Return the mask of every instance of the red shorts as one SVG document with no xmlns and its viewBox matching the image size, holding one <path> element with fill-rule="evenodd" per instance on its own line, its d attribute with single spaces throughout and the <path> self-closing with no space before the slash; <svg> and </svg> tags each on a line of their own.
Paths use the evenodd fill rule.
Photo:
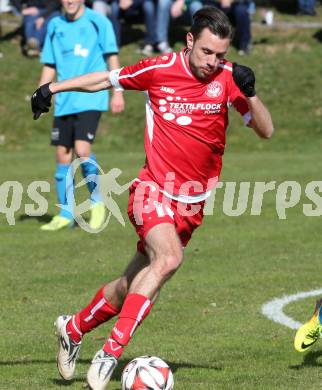
<svg viewBox="0 0 322 390">
<path fill-rule="evenodd" d="M 173 200 L 165 196 L 162 192 L 154 191 L 144 182 L 134 182 L 129 190 L 128 215 L 130 220 L 135 228 L 137 233 L 140 238 L 138 242 L 137 247 L 140 252 L 145 253 L 144 246 L 144 240 L 149 231 L 155 226 L 162 223 L 170 223 L 174 225 L 183 247 L 185 247 L 189 241 L 194 230 L 202 224 L 203 215 L 204 201 L 192 204 L 187 204 Z"/>
</svg>

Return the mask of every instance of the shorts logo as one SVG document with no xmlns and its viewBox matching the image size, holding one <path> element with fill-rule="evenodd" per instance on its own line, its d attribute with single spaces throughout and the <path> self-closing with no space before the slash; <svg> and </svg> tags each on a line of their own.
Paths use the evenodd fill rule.
<svg viewBox="0 0 322 390">
<path fill-rule="evenodd" d="M 51 138 L 54 142 L 55 141 L 59 140 L 59 128 L 53 128 L 51 134 Z"/>
<path fill-rule="evenodd" d="M 214 98 L 218 97 L 222 94 L 223 90 L 223 87 L 221 83 L 217 81 L 212 81 L 208 86 L 206 91 L 206 95 L 209 97 L 213 97 Z"/>
<path fill-rule="evenodd" d="M 89 140 L 93 140 L 94 138 L 94 134 L 88 133 L 87 132 L 87 137 Z"/>
</svg>

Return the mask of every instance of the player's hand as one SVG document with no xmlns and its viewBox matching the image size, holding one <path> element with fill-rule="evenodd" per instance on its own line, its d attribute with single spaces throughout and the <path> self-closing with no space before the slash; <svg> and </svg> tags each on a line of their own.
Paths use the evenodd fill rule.
<svg viewBox="0 0 322 390">
<path fill-rule="evenodd" d="M 113 92 L 110 103 L 111 110 L 113 114 L 122 112 L 124 110 L 125 104 L 123 94 L 121 91 L 113 91 Z"/>
<path fill-rule="evenodd" d="M 48 112 L 51 105 L 51 101 L 52 93 L 49 88 L 49 83 L 47 83 L 38 88 L 33 94 L 31 98 L 31 107 L 33 114 L 33 119 L 36 120 L 39 118 L 42 113 L 44 113 Z"/>
<path fill-rule="evenodd" d="M 239 88 L 242 93 L 247 97 L 252 97 L 256 95 L 255 84 L 255 75 L 252 69 L 246 66 L 240 65 L 236 63 L 233 63 L 233 68 L 232 75 L 234 80 L 236 84 Z"/>
</svg>

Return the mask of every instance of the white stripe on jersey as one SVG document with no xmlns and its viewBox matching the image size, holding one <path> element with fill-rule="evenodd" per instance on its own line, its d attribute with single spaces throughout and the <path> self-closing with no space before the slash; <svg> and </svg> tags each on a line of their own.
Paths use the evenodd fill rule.
<svg viewBox="0 0 322 390">
<path fill-rule="evenodd" d="M 163 190 L 164 189 L 159 189 L 161 193 L 163 193 L 166 197 L 185 204 L 191 204 L 198 203 L 205 200 L 211 196 L 212 190 L 207 191 L 207 192 L 195 195 L 178 195 L 170 194 Z M 150 181 L 148 185 L 151 189 L 152 187 L 152 191 L 156 191 L 156 187 L 152 186 Z M 135 178 L 133 182 L 145 183 L 139 179 L 139 178 Z"/>
<path fill-rule="evenodd" d="M 220 68 L 228 70 L 232 72 L 232 67 L 229 66 L 225 64 L 219 64 L 219 66 Z"/>
<path fill-rule="evenodd" d="M 191 77 L 193 77 L 193 76 L 187 67 L 184 57 L 184 55 L 182 51 L 180 53 L 181 60 L 184 68 L 185 69 L 187 74 Z"/>
<path fill-rule="evenodd" d="M 176 59 L 176 53 L 173 53 L 173 57 L 169 63 L 163 64 L 158 64 L 154 65 L 141 69 L 134 73 L 121 76 L 118 77 L 118 81 L 122 79 L 131 78 L 135 77 L 140 74 L 150 70 L 153 69 L 158 68 L 171 67 L 174 63 Z"/>
<path fill-rule="evenodd" d="M 189 204 L 200 203 L 198 202 L 204 201 L 208 198 L 209 198 L 212 192 L 211 190 L 204 193 L 199 194 L 195 195 L 178 195 L 170 194 L 163 190 L 160 190 L 165 196 L 176 201 L 181 202 L 179 203 Z"/>
<path fill-rule="evenodd" d="M 146 91 L 145 90 L 146 97 L 147 95 L 146 108 L 146 117 L 147 129 L 150 141 L 152 143 L 153 136 L 154 130 L 154 120 L 153 116 L 154 116 L 153 110 L 151 106 L 151 103 L 148 92 Z"/>
</svg>

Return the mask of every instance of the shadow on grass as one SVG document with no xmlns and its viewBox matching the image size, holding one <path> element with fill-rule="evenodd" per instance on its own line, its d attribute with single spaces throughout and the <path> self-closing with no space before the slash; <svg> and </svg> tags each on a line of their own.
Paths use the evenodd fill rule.
<svg viewBox="0 0 322 390">
<path fill-rule="evenodd" d="M 296 370 L 304 369 L 306 367 L 322 367 L 322 362 L 318 362 L 317 360 L 322 357 L 322 351 L 311 351 L 313 352 L 309 352 L 305 355 L 304 356 L 302 364 L 289 366 L 289 369 Z"/>
<path fill-rule="evenodd" d="M 31 216 L 24 214 L 19 216 L 19 221 L 23 222 L 27 220 L 31 221 L 29 220 L 35 219 L 40 223 L 46 223 L 50 222 L 53 217 L 53 215 L 47 214 L 39 216 Z"/>
<path fill-rule="evenodd" d="M 55 215 L 47 214 L 40 216 L 31 216 L 24 214 L 20 216 L 19 216 L 18 220 L 21 222 L 22 222 L 34 219 L 38 221 L 38 222 L 42 224 L 49 223 L 52 219 L 54 216 Z M 76 222 L 72 228 L 72 229 L 79 228 L 79 226 Z M 86 217 L 84 218 L 85 222 L 88 222 L 90 220 L 88 219 L 90 218 Z"/>
<path fill-rule="evenodd" d="M 223 370 L 223 367 L 216 363 L 210 364 L 196 364 L 189 362 L 172 362 L 167 360 L 167 362 L 171 368 L 171 369 L 174 374 L 177 370 L 184 369 L 203 369 L 220 371 Z M 56 366 L 56 359 L 29 359 L 31 360 L 24 359 L 16 360 L 0 360 L 0 366 L 13 366 L 22 365 L 20 366 L 37 365 L 50 364 Z M 81 383 L 85 384 L 81 387 L 86 387 L 86 374 L 68 381 L 67 381 L 59 377 L 51 378 L 50 377 L 50 381 L 55 385 L 63 387 L 68 387 L 76 383 Z M 114 372 L 112 377 L 112 381 L 119 381 L 121 377 L 124 368 L 129 360 L 121 359 L 120 358 L 119 363 Z M 77 363 L 82 364 L 89 366 L 91 362 L 91 359 L 79 359 Z"/>
<path fill-rule="evenodd" d="M 68 381 L 61 378 L 55 378 L 51 379 L 52 383 L 58 386 L 70 386 L 75 383 L 85 383 L 85 378 L 75 378 L 71 380 Z"/>
<path fill-rule="evenodd" d="M 220 366 L 215 364 L 198 365 L 187 362 L 181 362 L 179 363 L 167 361 L 168 365 L 170 366 L 173 373 L 175 373 L 179 369 L 205 369 L 209 370 L 209 369 L 221 371 L 224 368 Z M 114 374 L 113 372 L 112 381 L 121 379 L 122 372 L 124 368 L 128 362 L 128 360 L 119 359 L 119 364 L 116 368 Z M 67 381 L 60 379 L 55 378 L 51 380 L 54 384 L 62 386 L 68 386 L 75 382 L 84 382 L 85 378 L 76 378 L 72 381 Z M 91 360 L 84 360 L 80 359 L 79 362 L 88 363 L 88 366 L 91 362 Z"/>
<path fill-rule="evenodd" d="M 172 371 L 175 372 L 179 369 L 210 369 L 219 371 L 223 369 L 223 367 L 216 363 L 210 364 L 196 364 L 189 362 L 172 362 L 167 360 L 168 365 L 170 366 Z M 51 364 L 56 365 L 56 359 L 18 359 L 16 360 L 0 360 L 0 366 L 12 366 L 21 365 L 25 366 L 32 365 Z M 117 367 L 115 371 L 115 376 L 121 375 L 123 369 L 129 360 L 120 359 Z M 90 365 L 92 359 L 78 359 L 77 363 L 81 364 Z M 59 381 L 66 382 L 62 379 L 58 379 L 56 378 L 52 381 Z"/>
</svg>

